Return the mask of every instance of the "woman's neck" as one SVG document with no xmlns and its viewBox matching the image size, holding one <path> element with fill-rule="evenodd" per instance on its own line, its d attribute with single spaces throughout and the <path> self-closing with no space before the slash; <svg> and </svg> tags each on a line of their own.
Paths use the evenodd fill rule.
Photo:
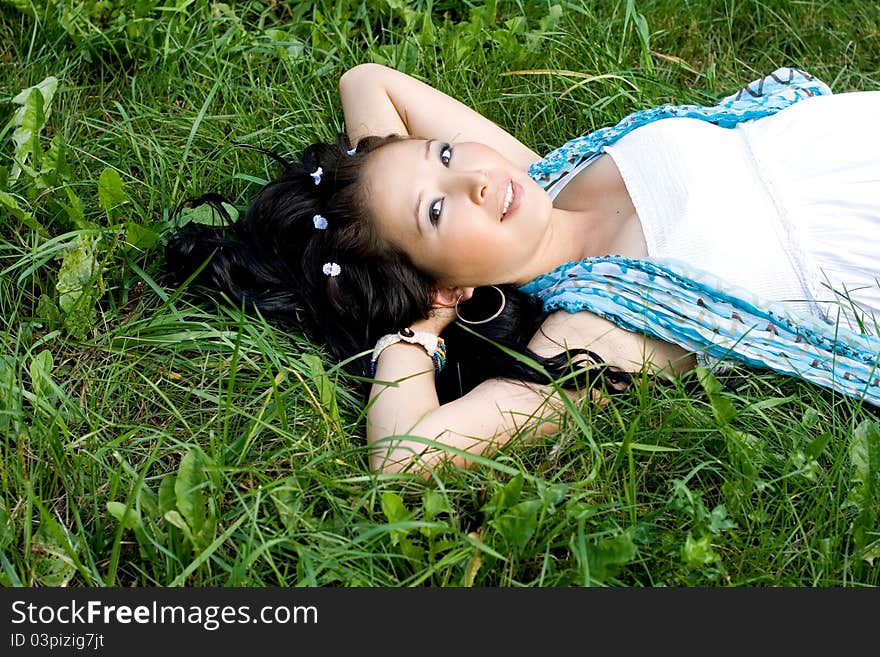
<svg viewBox="0 0 880 657">
<path fill-rule="evenodd" d="M 610 243 L 608 236 L 609 230 L 608 223 L 594 210 L 585 210 L 571 211 L 553 207 L 549 228 L 543 241 L 530 261 L 524 265 L 515 283 L 521 286 L 536 277 L 568 262 L 577 261 L 593 256 L 606 255 L 610 252 L 606 248 Z"/>
</svg>

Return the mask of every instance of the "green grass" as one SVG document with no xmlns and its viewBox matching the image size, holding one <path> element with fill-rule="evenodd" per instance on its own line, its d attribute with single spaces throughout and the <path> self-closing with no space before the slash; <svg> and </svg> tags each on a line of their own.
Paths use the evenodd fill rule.
<svg viewBox="0 0 880 657">
<path fill-rule="evenodd" d="M 876 409 L 801 382 L 747 370 L 716 382 L 632 389 L 601 410 L 587 406 L 566 415 L 559 434 L 536 442 L 519 439 L 472 471 L 447 471 L 429 482 L 369 473 L 361 408 L 348 383 L 318 347 L 225 305 L 200 305 L 160 283 L 160 241 L 175 206 L 186 197 L 219 190 L 241 206 L 274 171 L 271 160 L 232 145 L 235 140 L 292 153 L 343 128 L 335 83 L 346 68 L 366 60 L 392 64 L 471 104 L 540 152 L 655 103 L 711 102 L 779 66 L 796 64 L 831 84 L 836 92 L 880 88 L 880 4 L 867 2 L 639 1 L 629 13 L 626 2 L 566 2 L 557 16 L 544 2 L 501 2 L 480 14 L 464 2 L 370 3 L 325 0 L 317 3 L 232 3 L 226 11 L 198 1 L 177 12 L 152 10 L 119 23 L 119 3 L 62 24 L 64 1 L 41 3 L 34 15 L 0 2 L 0 109 L 6 126 L 15 94 L 53 74 L 61 81 L 40 139 L 44 149 L 55 134 L 66 142 L 70 172 L 43 186 L 23 178 L 0 183 L 34 219 L 29 224 L 0 205 L 0 486 L 0 582 L 6 586 L 352 586 L 876 586 L 880 581 L 880 427 Z M 103 236 L 95 251 L 103 272 L 84 283 L 97 300 L 71 318 L 58 310 L 60 261 L 79 233 Z M 10 130 L 2 134 L 0 166 L 11 167 L 14 149 Z M 122 185 L 97 192 L 105 169 L 117 171 Z M 78 226 L 67 209 L 69 191 L 83 202 Z"/>
</svg>

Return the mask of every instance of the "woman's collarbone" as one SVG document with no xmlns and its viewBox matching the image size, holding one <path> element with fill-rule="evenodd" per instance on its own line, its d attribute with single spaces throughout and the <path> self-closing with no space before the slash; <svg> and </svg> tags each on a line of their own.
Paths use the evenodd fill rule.
<svg viewBox="0 0 880 657">
<path fill-rule="evenodd" d="M 596 244 L 593 249 L 597 255 L 623 255 L 632 259 L 647 256 L 647 248 L 642 224 L 623 179 L 610 156 L 603 154 L 587 167 L 578 173 L 560 192 L 554 200 L 554 206 L 563 210 L 584 214 L 585 220 L 594 221 L 598 230 L 592 232 L 599 237 L 601 244 Z"/>
</svg>

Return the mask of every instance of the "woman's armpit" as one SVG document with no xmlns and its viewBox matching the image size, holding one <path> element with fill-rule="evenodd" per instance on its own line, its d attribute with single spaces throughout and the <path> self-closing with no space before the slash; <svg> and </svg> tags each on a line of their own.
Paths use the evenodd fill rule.
<svg viewBox="0 0 880 657">
<path fill-rule="evenodd" d="M 568 313 L 564 311 L 558 311 L 549 315 L 529 343 L 529 348 L 542 357 L 551 357 L 568 350 L 586 349 L 595 353 L 604 364 L 623 372 L 651 372 L 664 371 L 679 374 L 694 367 L 695 358 L 685 350 L 675 345 L 619 328 L 613 323 L 590 312 Z"/>
</svg>

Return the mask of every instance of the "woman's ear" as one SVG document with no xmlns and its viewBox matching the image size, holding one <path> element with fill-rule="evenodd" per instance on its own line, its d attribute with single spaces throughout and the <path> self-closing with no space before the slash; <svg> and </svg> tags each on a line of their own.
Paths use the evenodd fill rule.
<svg viewBox="0 0 880 657">
<path fill-rule="evenodd" d="M 474 287 L 442 287 L 436 289 L 433 296 L 432 307 L 437 308 L 445 307 L 450 308 L 455 306 L 458 302 L 470 299 L 474 291 Z"/>
</svg>

